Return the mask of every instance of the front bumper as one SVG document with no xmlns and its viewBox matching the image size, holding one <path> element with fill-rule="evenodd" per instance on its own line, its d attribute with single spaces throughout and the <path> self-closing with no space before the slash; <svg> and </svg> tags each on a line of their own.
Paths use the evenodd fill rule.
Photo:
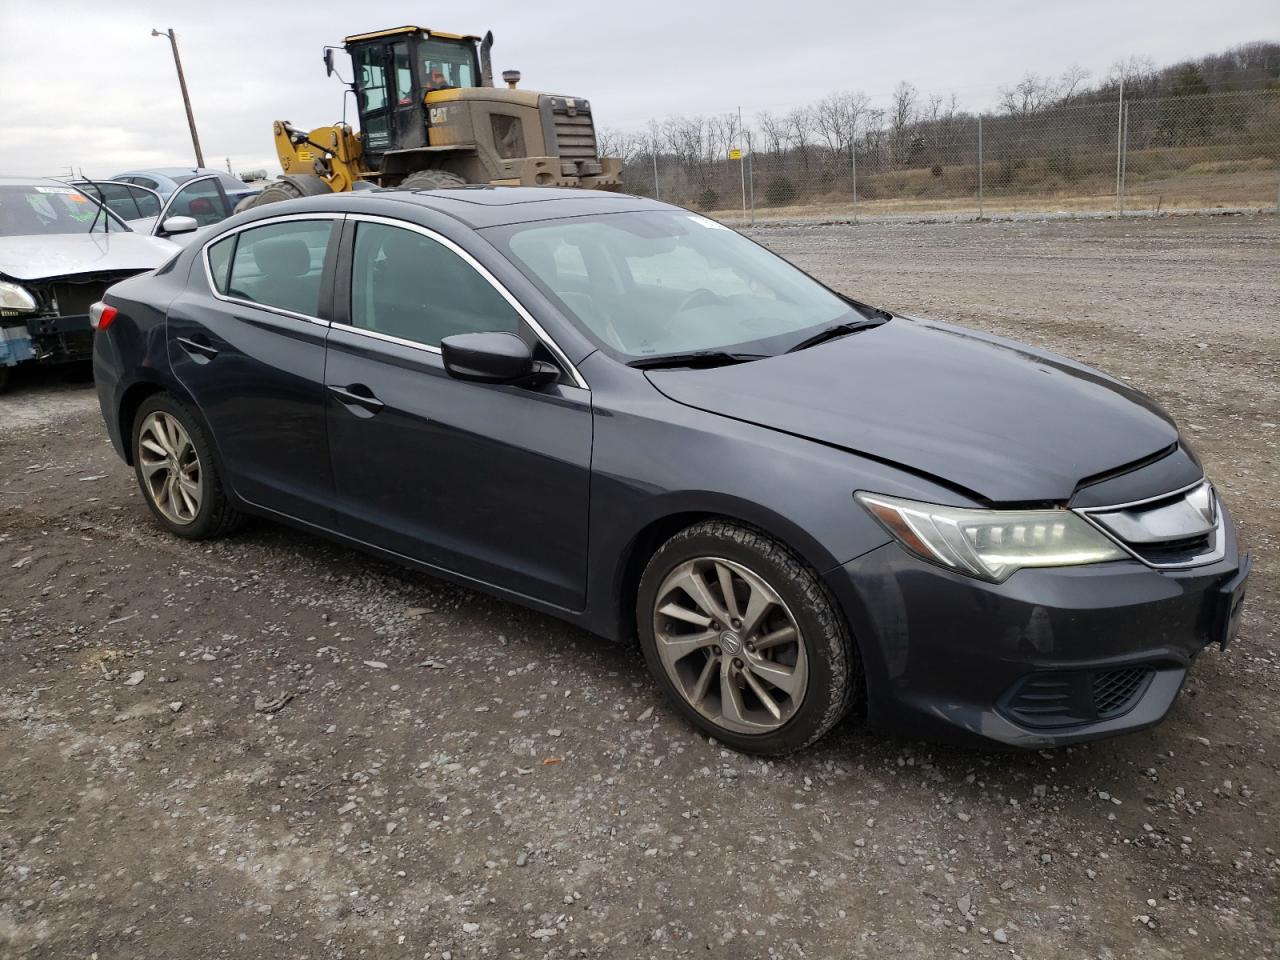
<svg viewBox="0 0 1280 960">
<path fill-rule="evenodd" d="M 892 542 L 829 572 L 826 580 L 843 607 L 863 657 L 866 672 L 869 722 L 886 732 L 983 740 L 1029 748 L 1058 746 L 1140 729 L 1157 723 L 1167 714 L 1194 660 L 1206 645 L 1224 638 L 1224 585 L 1233 584 L 1242 566 L 1230 515 L 1225 518 L 1226 553 L 1222 561 L 1186 570 L 1156 570 L 1136 560 L 1077 567 L 1022 570 L 1000 585 L 965 577 L 916 558 Z M 1033 701 L 1050 702 L 1055 691 L 1065 698 L 1060 707 L 1036 715 Z M 1108 709 L 1091 709 L 1089 697 L 1096 686 Z"/>
</svg>

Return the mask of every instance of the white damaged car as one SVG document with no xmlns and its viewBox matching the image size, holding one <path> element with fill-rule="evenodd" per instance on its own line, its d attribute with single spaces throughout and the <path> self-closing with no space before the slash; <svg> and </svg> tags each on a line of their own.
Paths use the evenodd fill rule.
<svg viewBox="0 0 1280 960">
<path fill-rule="evenodd" d="M 75 187 L 53 180 L 0 176 L 0 390 L 7 386 L 13 366 L 28 361 L 48 363 L 85 363 L 92 358 L 92 334 L 87 311 L 113 283 L 160 266 L 179 251 L 180 245 L 164 237 L 134 232 L 122 219 Z M 200 227 L 195 218 L 176 216 L 163 221 L 170 234 L 188 234 Z"/>
</svg>

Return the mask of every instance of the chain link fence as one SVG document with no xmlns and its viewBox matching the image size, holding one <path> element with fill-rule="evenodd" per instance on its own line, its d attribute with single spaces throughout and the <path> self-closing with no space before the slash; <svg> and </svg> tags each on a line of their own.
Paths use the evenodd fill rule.
<svg viewBox="0 0 1280 960">
<path fill-rule="evenodd" d="M 896 116 L 893 110 L 869 110 L 863 97 L 829 98 L 807 113 L 776 120 L 763 113 L 755 123 L 743 123 L 739 113 L 650 123 L 647 133 L 618 138 L 610 146 L 625 156 L 625 190 L 699 209 L 726 220 L 827 219 L 1043 214 L 1155 213 L 1182 210 L 1280 210 L 1280 89 L 1175 97 L 1133 97 L 1105 102 L 976 115 L 934 103 L 927 115 Z"/>
</svg>

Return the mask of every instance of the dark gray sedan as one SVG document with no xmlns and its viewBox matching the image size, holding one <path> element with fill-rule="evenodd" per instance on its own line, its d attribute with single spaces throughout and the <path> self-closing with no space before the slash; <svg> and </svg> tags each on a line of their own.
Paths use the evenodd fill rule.
<svg viewBox="0 0 1280 960">
<path fill-rule="evenodd" d="M 1208 644 L 1228 644 L 1237 625 L 1248 570 L 1227 511 L 1168 415 L 1125 384 L 1062 357 L 953 325 L 900 317 L 840 295 L 725 226 L 677 207 L 622 195 L 511 188 L 341 194 L 272 205 L 232 217 L 155 273 L 116 285 L 96 308 L 96 382 L 109 437 L 136 477 L 159 524 L 194 540 L 230 532 L 246 512 L 271 517 L 552 614 L 610 638 L 635 639 L 674 707 L 704 731 L 740 750 L 773 754 L 806 747 L 848 714 L 894 732 L 950 733 L 1036 747 L 1096 738 L 1157 723 L 1170 708 L 1193 661 Z"/>
</svg>

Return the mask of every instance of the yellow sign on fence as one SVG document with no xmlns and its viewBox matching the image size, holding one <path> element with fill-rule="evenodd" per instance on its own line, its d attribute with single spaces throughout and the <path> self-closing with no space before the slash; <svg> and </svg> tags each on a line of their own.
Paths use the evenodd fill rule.
<svg viewBox="0 0 1280 960">
<path fill-rule="evenodd" d="M 731 148 L 728 152 L 728 159 L 732 161 L 737 161 L 742 159 L 742 151 L 737 148 Z"/>
</svg>

